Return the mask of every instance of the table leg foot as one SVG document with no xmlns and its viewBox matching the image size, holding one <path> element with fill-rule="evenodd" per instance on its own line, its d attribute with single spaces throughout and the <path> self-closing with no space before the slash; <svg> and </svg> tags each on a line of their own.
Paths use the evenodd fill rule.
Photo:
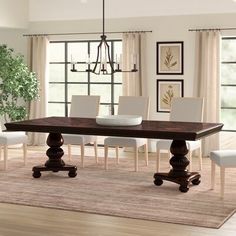
<svg viewBox="0 0 236 236">
<path fill-rule="evenodd" d="M 77 176 L 77 167 L 72 165 L 69 165 L 65 164 L 64 166 L 58 167 L 48 167 L 44 165 L 34 166 L 32 170 L 33 172 L 33 174 L 32 174 L 34 178 L 40 178 L 41 174 L 41 172 L 46 171 L 58 172 L 61 171 L 68 171 L 68 176 L 72 178 Z"/>
</svg>

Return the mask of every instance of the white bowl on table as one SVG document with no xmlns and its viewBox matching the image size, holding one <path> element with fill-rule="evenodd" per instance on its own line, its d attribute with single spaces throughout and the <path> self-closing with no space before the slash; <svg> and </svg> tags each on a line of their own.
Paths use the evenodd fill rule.
<svg viewBox="0 0 236 236">
<path fill-rule="evenodd" d="M 96 122 L 98 125 L 107 126 L 133 126 L 140 125 L 142 122 L 142 116 L 136 115 L 109 115 L 105 116 L 96 116 Z"/>
</svg>

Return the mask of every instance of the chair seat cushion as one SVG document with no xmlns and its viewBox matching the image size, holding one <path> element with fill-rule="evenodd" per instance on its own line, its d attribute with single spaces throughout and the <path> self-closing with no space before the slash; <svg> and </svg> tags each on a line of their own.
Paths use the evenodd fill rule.
<svg viewBox="0 0 236 236">
<path fill-rule="evenodd" d="M 24 143 L 27 143 L 27 135 L 23 132 L 0 132 L 0 145 L 12 145 Z"/>
<path fill-rule="evenodd" d="M 83 145 L 87 144 L 91 142 L 95 142 L 97 140 L 97 136 L 85 135 L 68 134 L 62 134 L 64 140 L 64 144 L 69 145 L 67 144 L 78 145 Z"/>
<path fill-rule="evenodd" d="M 236 167 L 236 150 L 218 150 L 216 151 L 212 151 L 210 154 L 210 159 L 214 162 L 219 166 L 226 167 Z"/>
<path fill-rule="evenodd" d="M 111 146 L 128 147 L 138 147 L 142 146 L 147 143 L 147 139 L 140 138 L 124 137 L 106 137 L 104 141 L 104 145 Z"/>
</svg>

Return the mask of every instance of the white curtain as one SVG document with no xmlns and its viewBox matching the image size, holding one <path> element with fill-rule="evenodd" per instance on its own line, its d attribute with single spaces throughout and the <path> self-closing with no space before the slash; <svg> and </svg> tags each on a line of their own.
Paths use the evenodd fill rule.
<svg viewBox="0 0 236 236">
<path fill-rule="evenodd" d="M 41 118 L 46 116 L 47 110 L 47 95 L 48 73 L 48 49 L 49 41 L 47 37 L 43 36 L 33 36 L 28 38 L 28 63 L 31 70 L 36 73 L 37 78 L 39 82 L 39 99 L 30 103 L 29 112 L 29 119 Z M 46 134 L 42 133 L 28 133 L 29 141 L 29 145 L 44 145 L 46 138 Z"/>
<path fill-rule="evenodd" d="M 220 42 L 221 38 L 220 31 L 204 31 L 200 32 L 196 32 L 196 64 L 195 89 L 195 95 L 204 98 L 204 106 L 203 121 L 208 122 L 219 122 L 220 114 Z M 203 155 L 208 156 L 211 150 L 219 149 L 219 134 L 215 134 L 203 140 Z"/>
<path fill-rule="evenodd" d="M 123 95 L 126 96 L 147 96 L 147 90 L 146 63 L 145 57 L 146 51 L 145 50 L 146 44 L 146 35 L 143 31 L 139 33 L 123 33 L 122 42 L 123 46 L 122 53 L 122 70 L 130 70 L 133 68 L 133 64 L 136 63 L 137 65 L 138 72 L 132 73 L 123 73 Z"/>
</svg>

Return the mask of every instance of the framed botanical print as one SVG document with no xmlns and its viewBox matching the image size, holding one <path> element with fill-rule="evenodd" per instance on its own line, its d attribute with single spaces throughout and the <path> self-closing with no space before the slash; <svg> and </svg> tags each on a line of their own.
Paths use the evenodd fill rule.
<svg viewBox="0 0 236 236">
<path fill-rule="evenodd" d="M 184 95 L 184 84 L 183 80 L 157 80 L 157 112 L 170 112 L 170 107 L 173 97 L 183 97 Z"/>
<path fill-rule="evenodd" d="M 168 75 L 172 74 L 174 75 L 183 74 L 184 65 L 183 64 L 183 56 L 184 50 L 183 45 L 183 41 L 179 42 L 157 42 L 156 46 L 157 54 L 157 74 L 164 75 L 164 74 Z"/>
</svg>

